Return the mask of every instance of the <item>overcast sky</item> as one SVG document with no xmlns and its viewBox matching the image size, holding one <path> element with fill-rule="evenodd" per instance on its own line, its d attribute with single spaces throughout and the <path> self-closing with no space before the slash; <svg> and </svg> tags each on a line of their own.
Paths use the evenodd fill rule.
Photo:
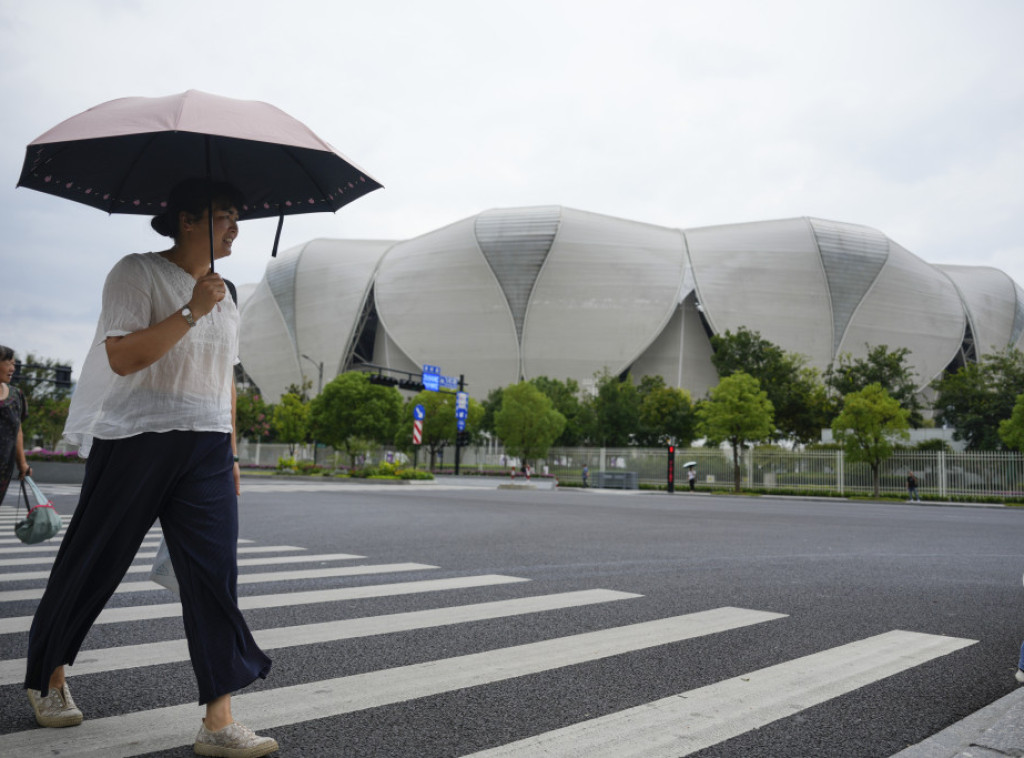
<svg viewBox="0 0 1024 758">
<path fill-rule="evenodd" d="M 0 0 L 0 176 L 0 221 L 5 232 L 0 270 L 0 344 L 73 363 L 76 377 L 95 329 L 103 278 L 122 255 L 167 247 L 142 216 L 116 216 L 16 186 L 27 143 L 60 121 L 99 103 L 124 96 L 162 96 L 191 89 L 272 103 L 301 120 L 386 186 L 337 212 L 285 219 L 282 250 L 316 237 L 398 239 L 416 236 L 490 208 L 553 204 L 679 228 L 810 215 L 874 227 L 930 263 L 994 265 L 1024 284 L 1024 5 L 1020 0 L 622 0 L 259 1 Z M 233 256 L 217 269 L 238 284 L 259 281 L 269 256 L 276 220 L 244 222 Z"/>
</svg>

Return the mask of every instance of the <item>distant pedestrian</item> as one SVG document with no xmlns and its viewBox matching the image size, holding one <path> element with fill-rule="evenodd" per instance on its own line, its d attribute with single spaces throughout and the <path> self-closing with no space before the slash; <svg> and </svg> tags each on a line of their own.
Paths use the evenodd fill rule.
<svg viewBox="0 0 1024 758">
<path fill-rule="evenodd" d="M 23 480 L 25 476 L 31 475 L 31 469 L 25 457 L 22 427 L 22 423 L 27 417 L 27 407 L 23 393 L 16 387 L 10 384 L 15 370 L 14 351 L 10 348 L 0 344 L 0 503 L 2 503 L 11 480 L 16 475 Z M 20 507 L 15 502 L 15 508 Z"/>
<path fill-rule="evenodd" d="M 689 488 L 691 492 L 695 491 L 696 479 L 695 467 L 690 467 L 687 472 L 688 478 Z"/>
<path fill-rule="evenodd" d="M 912 471 L 908 471 L 907 481 L 908 495 L 908 502 L 914 502 L 912 501 L 920 502 L 920 498 L 918 494 L 918 482 L 916 477 Z"/>
<path fill-rule="evenodd" d="M 582 483 L 584 488 L 589 487 L 588 479 L 589 473 L 589 468 L 587 464 L 584 464 L 582 470 Z"/>
</svg>

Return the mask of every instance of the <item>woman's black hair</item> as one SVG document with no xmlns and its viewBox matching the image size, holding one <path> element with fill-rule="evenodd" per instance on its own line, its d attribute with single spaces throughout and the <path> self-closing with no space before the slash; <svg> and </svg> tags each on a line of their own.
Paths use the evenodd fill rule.
<svg viewBox="0 0 1024 758">
<path fill-rule="evenodd" d="M 229 183 L 212 181 L 202 178 L 191 178 L 183 181 L 174 187 L 171 191 L 164 211 L 151 220 L 151 226 L 159 234 L 177 239 L 180 230 L 179 225 L 180 212 L 186 212 L 197 220 L 212 206 L 217 210 L 232 207 L 241 210 L 244 203 L 244 198 L 240 191 Z"/>
<path fill-rule="evenodd" d="M 6 361 L 10 360 L 14 358 L 14 351 L 10 348 L 4 345 L 0 345 L 0 361 Z"/>
</svg>

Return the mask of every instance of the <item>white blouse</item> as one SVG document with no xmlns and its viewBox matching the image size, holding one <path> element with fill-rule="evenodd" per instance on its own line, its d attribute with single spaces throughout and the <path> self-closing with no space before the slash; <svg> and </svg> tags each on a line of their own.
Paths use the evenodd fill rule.
<svg viewBox="0 0 1024 758">
<path fill-rule="evenodd" d="M 196 280 L 188 273 L 158 253 L 130 254 L 117 263 L 108 275 L 103 289 L 102 308 L 96 333 L 73 395 L 63 436 L 78 447 L 80 456 L 87 456 L 93 438 L 120 439 L 143 433 L 175 430 L 232 432 L 231 394 L 233 365 L 237 363 L 239 312 L 229 294 L 161 358 L 147 368 L 123 377 L 116 375 L 110 367 L 104 342 L 109 337 L 129 335 L 162 321 L 190 302 Z"/>
</svg>

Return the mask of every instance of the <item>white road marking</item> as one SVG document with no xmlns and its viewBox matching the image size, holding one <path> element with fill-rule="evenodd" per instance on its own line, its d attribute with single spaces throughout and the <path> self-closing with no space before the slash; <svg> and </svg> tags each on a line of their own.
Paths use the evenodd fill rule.
<svg viewBox="0 0 1024 758">
<path fill-rule="evenodd" d="M 411 582 L 372 585 L 324 590 L 271 594 L 239 597 L 239 606 L 243 611 L 248 610 L 285 607 L 315 603 L 321 603 L 490 586 L 530 581 L 523 578 L 499 575 L 483 575 Z M 105 624 L 175 617 L 181 615 L 181 604 L 176 603 L 108 608 L 101 613 L 94 624 Z M 13 617 L 0 620 L 0 634 L 18 633 L 30 631 L 32 616 Z"/>
<path fill-rule="evenodd" d="M 329 642 L 507 617 L 642 597 L 637 594 L 598 589 L 564 593 L 371 617 L 359 618 L 254 631 L 254 637 L 262 649 L 269 650 Z M 68 673 L 73 676 L 185 661 L 190 659 L 185 639 L 82 651 Z M 21 683 L 24 679 L 25 659 L 0 660 L 0 685 Z"/>
<path fill-rule="evenodd" d="M 366 556 L 352 554 L 338 553 L 326 554 L 289 555 L 282 556 L 251 558 L 244 558 L 237 561 L 238 567 L 263 566 L 302 563 L 312 563 L 362 559 Z M 45 580 L 49 578 L 50 570 L 43 571 L 17 572 L 0 573 L 0 582 L 10 581 Z M 152 569 L 152 564 L 131 565 L 126 573 L 149 573 Z"/>
<path fill-rule="evenodd" d="M 465 758 L 681 758 L 903 671 L 976 643 L 972 640 L 902 631 L 892 631 L 637 707 L 473 754 Z"/>
<path fill-rule="evenodd" d="M 239 574 L 238 584 L 270 583 L 284 581 L 329 578 L 347 576 L 357 576 L 437 569 L 437 566 L 413 563 L 386 564 L 337 567 L 259 573 Z M 34 588 L 30 589 L 0 591 L 0 602 L 17 602 L 42 599 L 45 588 Z M 123 582 L 114 590 L 115 594 L 155 591 L 168 591 L 162 586 L 149 580 L 137 582 Z"/>
<path fill-rule="evenodd" d="M 22 554 L 29 553 L 36 554 L 46 551 L 56 552 L 60 547 L 59 543 L 44 542 L 33 545 L 23 545 L 19 547 L 12 547 L 0 548 L 0 555 Z M 306 550 L 306 548 L 291 546 L 248 546 L 236 548 L 239 553 L 256 553 L 277 552 Z M 144 542 L 139 548 L 154 549 L 158 547 L 159 541 L 150 544 Z"/>
<path fill-rule="evenodd" d="M 781 618 L 783 614 L 733 608 L 719 609 L 473 654 L 356 675 L 233 696 L 232 709 L 249 726 L 259 731 L 348 713 L 552 670 Z M 89 720 L 71 730 L 36 729 L 0 736 L 0 755 L 51 754 L 65 756 L 103 755 L 107 758 L 121 758 L 188 745 L 197 729 L 200 711 L 193 703 Z"/>
</svg>

